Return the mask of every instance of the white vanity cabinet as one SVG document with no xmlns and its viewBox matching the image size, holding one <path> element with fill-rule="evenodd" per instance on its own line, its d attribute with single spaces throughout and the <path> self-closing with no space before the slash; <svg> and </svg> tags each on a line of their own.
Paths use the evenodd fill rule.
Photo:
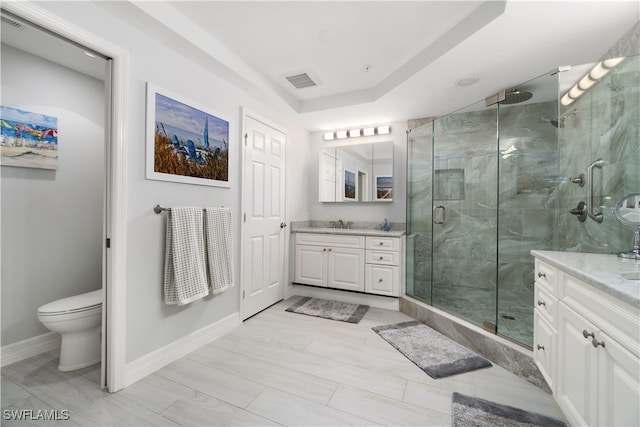
<svg viewBox="0 0 640 427">
<path fill-rule="evenodd" d="M 569 273 L 536 259 L 536 270 L 534 322 L 534 360 L 551 387 L 555 398 L 571 425 L 640 426 L 640 322 L 639 309 L 577 278 Z"/>
<path fill-rule="evenodd" d="M 366 261 L 365 270 L 365 292 L 375 294 L 398 297 L 400 289 L 400 238 L 396 237 L 381 237 L 367 236 L 365 256 Z"/>
<path fill-rule="evenodd" d="M 365 240 L 364 236 L 351 235 L 318 234 L 308 233 L 297 233 L 296 238 L 294 283 L 305 284 L 347 290 L 364 292 L 365 288 L 364 252 Z"/>
</svg>

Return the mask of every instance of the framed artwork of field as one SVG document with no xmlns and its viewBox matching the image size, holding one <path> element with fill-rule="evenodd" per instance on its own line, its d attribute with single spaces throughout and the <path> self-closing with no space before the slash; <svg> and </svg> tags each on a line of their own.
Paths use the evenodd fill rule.
<svg viewBox="0 0 640 427">
<path fill-rule="evenodd" d="M 146 152 L 146 178 L 149 179 L 210 186 L 229 187 L 229 121 L 220 115 L 213 113 L 206 108 L 147 82 Z"/>
<path fill-rule="evenodd" d="M 0 165 L 33 168 L 56 170 L 58 163 L 58 126 L 56 117 L 5 106 L 0 106 Z"/>
</svg>

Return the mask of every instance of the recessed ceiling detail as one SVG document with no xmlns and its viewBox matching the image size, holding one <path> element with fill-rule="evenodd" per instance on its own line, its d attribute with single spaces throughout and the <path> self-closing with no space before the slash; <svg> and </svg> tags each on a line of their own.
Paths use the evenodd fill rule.
<svg viewBox="0 0 640 427">
<path fill-rule="evenodd" d="M 310 87 L 317 86 L 317 83 L 306 73 L 303 73 L 285 77 L 286 80 L 290 83 L 297 89 L 307 88 Z"/>
</svg>

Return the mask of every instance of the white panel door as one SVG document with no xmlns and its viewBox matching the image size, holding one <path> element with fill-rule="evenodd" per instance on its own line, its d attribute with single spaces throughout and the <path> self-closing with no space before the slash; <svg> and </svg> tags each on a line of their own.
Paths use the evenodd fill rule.
<svg viewBox="0 0 640 427">
<path fill-rule="evenodd" d="M 242 264 L 242 288 L 243 292 L 242 315 L 244 320 L 284 298 L 285 230 L 285 152 L 286 134 L 246 115 L 245 122 L 243 168 L 243 204 L 244 210 Z"/>
</svg>

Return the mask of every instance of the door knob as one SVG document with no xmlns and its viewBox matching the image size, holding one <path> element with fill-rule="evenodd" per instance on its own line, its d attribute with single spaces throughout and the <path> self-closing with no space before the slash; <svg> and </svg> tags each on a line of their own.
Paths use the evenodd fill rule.
<svg viewBox="0 0 640 427">
<path fill-rule="evenodd" d="M 281 229 L 287 227 L 287 224 L 285 222 L 281 222 L 280 227 Z"/>
</svg>

